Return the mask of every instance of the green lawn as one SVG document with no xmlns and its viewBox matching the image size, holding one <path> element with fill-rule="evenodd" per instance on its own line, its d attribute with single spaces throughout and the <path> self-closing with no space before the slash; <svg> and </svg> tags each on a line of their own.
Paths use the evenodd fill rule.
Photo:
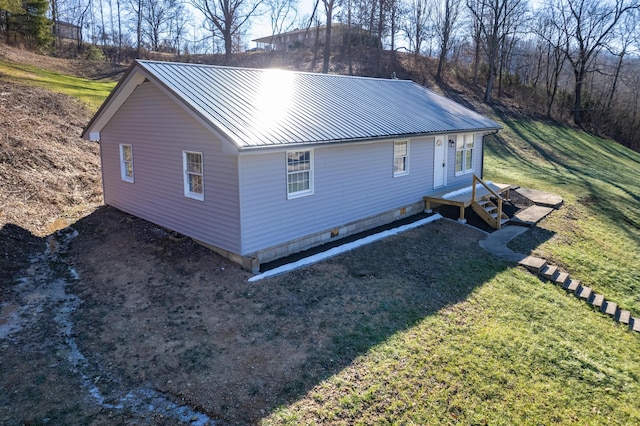
<svg viewBox="0 0 640 426">
<path fill-rule="evenodd" d="M 640 336 L 555 286 L 541 281 L 525 271 L 466 252 L 467 261 L 455 261 L 457 276 L 478 277 L 480 283 L 464 301 L 448 305 L 368 349 L 343 370 L 314 386 L 307 394 L 263 419 L 263 424 L 489 424 L 493 425 L 534 424 L 640 424 Z M 565 205 L 542 223 L 536 231 L 524 234 L 513 246 L 550 259 L 619 304 L 640 316 L 640 155 L 612 142 L 564 127 L 527 120 L 503 120 L 505 130 L 487 140 L 485 174 L 488 179 L 554 192 L 565 198 Z M 452 291 L 456 279 L 440 281 L 442 294 Z"/>
<path fill-rule="evenodd" d="M 640 155 L 612 141 L 596 137 L 565 127 L 528 120 L 504 120 L 506 129 L 488 142 L 485 169 L 488 178 L 502 182 L 512 182 L 523 186 L 547 190 L 561 195 L 565 200 L 565 206 L 539 226 L 547 240 L 543 242 L 526 234 L 514 243 L 514 248 L 529 250 L 566 268 L 574 276 L 632 312 L 640 315 Z"/>
<path fill-rule="evenodd" d="M 62 74 L 28 65 L 20 64 L 8 61 L 0 60 L 0 76 L 22 84 L 41 87 L 79 99 L 86 104 L 91 111 L 96 111 L 115 86 L 116 82 L 104 81 L 96 81 Z"/>
</svg>

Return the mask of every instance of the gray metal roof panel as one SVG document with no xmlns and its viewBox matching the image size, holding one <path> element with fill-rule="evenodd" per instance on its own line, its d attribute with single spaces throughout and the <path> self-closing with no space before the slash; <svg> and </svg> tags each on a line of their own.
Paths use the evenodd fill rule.
<svg viewBox="0 0 640 426">
<path fill-rule="evenodd" d="M 153 61 L 138 61 L 139 66 L 199 114 L 242 148 L 280 145 L 333 142 L 440 133 L 500 129 L 500 124 L 410 81 L 380 79 L 274 70 L 249 69 Z"/>
</svg>

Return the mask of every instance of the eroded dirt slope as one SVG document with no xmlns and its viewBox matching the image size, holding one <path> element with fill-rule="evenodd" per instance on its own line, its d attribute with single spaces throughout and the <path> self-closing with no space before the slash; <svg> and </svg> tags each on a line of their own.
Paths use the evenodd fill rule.
<svg viewBox="0 0 640 426">
<path fill-rule="evenodd" d="M 79 135 L 91 116 L 84 106 L 70 97 L 34 87 L 29 87 L 3 81 L 0 75 L 0 282 L 6 282 L 16 270 L 23 266 L 26 259 L 25 250 L 29 250 L 34 237 L 43 237 L 66 225 L 65 217 L 70 220 L 81 215 L 83 210 L 101 203 L 102 197 L 99 162 L 99 148 L 97 144 L 82 140 Z"/>
</svg>

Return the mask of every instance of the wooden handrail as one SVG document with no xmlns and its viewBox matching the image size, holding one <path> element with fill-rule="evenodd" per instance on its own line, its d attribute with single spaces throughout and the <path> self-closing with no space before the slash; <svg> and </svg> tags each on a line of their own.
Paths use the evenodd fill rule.
<svg viewBox="0 0 640 426">
<path fill-rule="evenodd" d="M 497 209 L 497 215 L 495 219 L 496 229 L 501 229 L 501 225 L 503 206 L 503 197 L 497 193 L 491 188 L 481 179 L 474 174 L 472 184 L 472 203 L 476 203 L 476 190 L 477 182 L 480 182 L 484 186 L 486 190 L 496 198 L 498 202 Z"/>
<path fill-rule="evenodd" d="M 503 200 L 503 197 L 497 193 L 485 183 L 482 179 L 478 177 L 474 174 L 473 176 L 472 191 L 472 201 L 475 202 L 476 200 L 476 189 L 477 183 L 475 182 L 480 182 L 490 193 L 500 201 L 500 204 Z"/>
</svg>

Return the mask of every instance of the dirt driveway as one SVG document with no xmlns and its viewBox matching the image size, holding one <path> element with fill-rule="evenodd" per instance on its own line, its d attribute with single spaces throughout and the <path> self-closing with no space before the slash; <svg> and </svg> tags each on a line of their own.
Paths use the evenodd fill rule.
<svg viewBox="0 0 640 426">
<path fill-rule="evenodd" d="M 12 286 L 3 287 L 0 321 L 0 424 L 210 424 L 254 424 L 281 405 L 294 401 L 321 381 L 339 371 L 372 346 L 449 304 L 464 299 L 480 282 L 474 282 L 454 268 L 456 256 L 475 256 L 479 265 L 497 260 L 478 249 L 477 241 L 485 237 L 481 232 L 448 220 L 440 220 L 300 270 L 256 283 L 248 283 L 249 273 L 189 240 L 177 240 L 157 226 L 107 207 L 103 206 L 53 237 L 34 241 L 34 236 L 15 237 L 16 245 L 22 242 L 38 249 Z"/>
</svg>

